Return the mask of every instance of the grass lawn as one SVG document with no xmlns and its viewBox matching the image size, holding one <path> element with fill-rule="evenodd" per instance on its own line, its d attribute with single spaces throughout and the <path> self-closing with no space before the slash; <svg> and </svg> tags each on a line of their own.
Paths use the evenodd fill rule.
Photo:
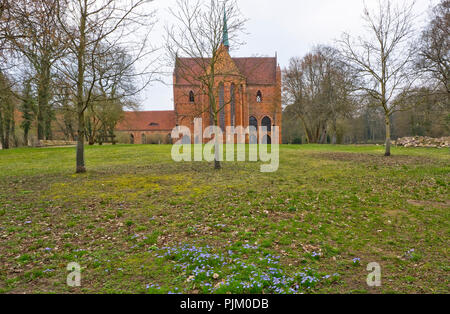
<svg viewBox="0 0 450 314">
<path fill-rule="evenodd" d="M 215 172 L 211 163 L 175 163 L 170 158 L 171 146 L 120 146 L 86 147 L 88 174 L 74 175 L 75 148 L 14 149 L 0 152 L 0 293 L 259 293 L 449 293 L 449 266 L 450 150 L 394 148 L 392 158 L 383 158 L 383 146 L 282 146 L 280 150 L 280 167 L 277 173 L 260 173 L 260 163 L 224 163 L 221 171 Z M 382 286 L 371 288 L 366 284 L 367 266 L 371 261 L 381 264 Z M 82 266 L 81 287 L 68 287 L 66 265 L 75 261 Z"/>
</svg>

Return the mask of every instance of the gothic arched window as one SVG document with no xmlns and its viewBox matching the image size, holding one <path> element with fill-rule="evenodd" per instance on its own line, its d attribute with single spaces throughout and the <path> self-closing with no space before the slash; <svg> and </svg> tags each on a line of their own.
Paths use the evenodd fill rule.
<svg viewBox="0 0 450 314">
<path fill-rule="evenodd" d="M 252 116 L 249 119 L 249 124 L 250 126 L 254 126 L 257 130 L 258 126 L 258 123 L 256 118 Z"/>
<path fill-rule="evenodd" d="M 271 119 L 269 117 L 265 116 L 262 120 L 261 124 L 262 126 L 267 128 L 267 132 L 271 132 Z"/>
<path fill-rule="evenodd" d="M 252 116 L 249 119 L 249 124 L 250 128 L 254 126 L 254 130 L 250 130 L 249 139 L 249 144 L 257 144 L 257 134 L 258 122 L 256 118 Z"/>
<path fill-rule="evenodd" d="M 231 85 L 230 92 L 231 96 L 230 94 L 231 103 L 230 101 L 231 107 L 231 126 L 235 126 L 236 119 L 235 115 L 236 109 L 235 92 L 235 85 L 233 82 Z"/>
<path fill-rule="evenodd" d="M 257 103 L 261 103 L 262 101 L 262 94 L 260 90 L 258 90 L 256 98 Z"/>
<path fill-rule="evenodd" d="M 189 96 L 189 100 L 191 103 L 195 102 L 195 98 L 194 93 L 193 91 L 190 91 Z"/>
</svg>

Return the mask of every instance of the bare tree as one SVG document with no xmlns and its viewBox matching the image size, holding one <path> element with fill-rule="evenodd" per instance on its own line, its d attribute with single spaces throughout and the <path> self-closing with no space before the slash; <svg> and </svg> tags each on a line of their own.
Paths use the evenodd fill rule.
<svg viewBox="0 0 450 314">
<path fill-rule="evenodd" d="M 442 0 L 432 11 L 431 20 L 423 32 L 420 43 L 420 49 L 418 61 L 418 66 L 430 75 L 431 79 L 438 83 L 437 85 L 437 89 L 446 92 L 446 96 L 447 103 L 449 102 L 450 88 L 449 80 L 450 72 L 450 0 Z"/>
<path fill-rule="evenodd" d="M 20 109 L 22 113 L 22 119 L 21 126 L 23 130 L 24 134 L 23 140 L 26 147 L 28 144 L 28 135 L 32 125 L 34 118 L 34 114 L 36 110 L 35 101 L 32 89 L 31 83 L 31 79 L 25 80 L 22 95 L 22 99 Z"/>
<path fill-rule="evenodd" d="M 198 117 L 203 113 L 209 113 L 212 126 L 217 126 L 225 124 L 220 122 L 220 112 L 230 103 L 231 99 L 226 100 L 223 94 L 223 86 L 218 82 L 229 83 L 236 78 L 237 71 L 226 66 L 227 53 L 231 41 L 233 48 L 238 48 L 242 43 L 239 39 L 239 35 L 243 32 L 245 22 L 234 0 L 211 0 L 210 2 L 202 0 L 195 1 L 183 0 L 177 0 L 177 9 L 170 9 L 171 14 L 176 20 L 178 24 L 171 27 L 166 27 L 167 33 L 167 51 L 177 74 L 182 75 L 184 80 L 190 85 L 196 88 L 197 97 L 191 109 Z M 219 148 L 216 144 L 215 151 L 215 169 L 220 169 Z M 201 103 L 202 98 L 207 100 Z"/>
<path fill-rule="evenodd" d="M 7 76 L 0 71 L 0 143 L 3 149 L 10 149 L 11 136 L 14 136 L 14 132 L 15 124 L 14 116 L 17 99 L 15 98 L 11 88 L 11 83 Z"/>
<path fill-rule="evenodd" d="M 59 23 L 67 38 L 70 57 L 59 64 L 59 69 L 67 79 L 73 82 L 74 90 L 74 98 L 78 123 L 77 142 L 76 173 L 82 173 L 86 172 L 84 153 L 85 127 L 85 113 L 91 102 L 95 101 L 96 89 L 100 78 L 94 68 L 96 59 L 118 47 L 123 47 L 132 57 L 126 67 L 130 68 L 139 61 L 143 60 L 155 51 L 148 46 L 148 40 L 151 29 L 155 21 L 154 12 L 146 6 L 153 0 L 134 0 L 128 1 L 100 0 L 60 0 L 61 10 L 57 16 Z M 135 94 L 143 89 L 151 81 L 150 63 L 133 76 L 143 78 L 141 86 L 135 90 Z"/>
<path fill-rule="evenodd" d="M 4 51 L 5 47 L 6 36 L 8 29 L 10 21 L 9 11 L 10 5 L 10 0 L 2 0 L 0 3 L 0 56 L 3 56 Z"/>
<path fill-rule="evenodd" d="M 51 131 L 52 109 L 50 105 L 51 99 L 52 68 L 54 64 L 65 52 L 65 42 L 64 37 L 57 24 L 56 15 L 58 0 L 38 0 L 34 1 L 22 0 L 11 1 L 8 11 L 8 15 L 10 19 L 9 26 L 5 33 L 5 37 L 13 51 L 26 58 L 33 69 L 35 82 L 37 87 L 37 129 L 38 139 L 51 139 Z"/>
<path fill-rule="evenodd" d="M 74 96 L 71 87 L 72 82 L 64 79 L 58 76 L 56 79 L 54 91 L 54 105 L 56 116 L 56 125 L 60 131 L 64 134 L 65 139 L 75 141 L 76 139 L 77 120 L 76 117 L 76 107 L 74 103 Z"/>
<path fill-rule="evenodd" d="M 327 141 L 328 129 L 331 129 L 333 138 L 332 142 L 336 144 L 337 119 L 341 117 L 346 117 L 351 113 L 353 103 L 350 94 L 354 85 L 352 76 L 346 64 L 340 60 L 338 51 L 332 47 L 320 46 L 303 58 L 292 58 L 288 68 L 284 70 L 283 90 L 284 100 L 287 106 L 286 111 L 299 119 L 302 125 L 306 138 L 309 143 L 324 143 Z"/>
<path fill-rule="evenodd" d="M 349 34 L 344 33 L 342 39 L 338 41 L 341 47 L 341 51 L 347 62 L 351 64 L 361 79 L 359 90 L 377 100 L 377 105 L 383 108 L 385 117 L 386 135 L 386 143 L 385 156 L 391 156 L 391 127 L 390 117 L 396 110 L 396 103 L 392 101 L 399 93 L 410 89 L 417 75 L 413 71 L 412 63 L 415 53 L 414 48 L 410 43 L 414 34 L 413 23 L 414 19 L 413 12 L 414 1 L 406 1 L 402 5 L 394 6 L 391 0 L 379 0 L 377 8 L 372 12 L 365 6 L 363 19 L 368 30 L 366 36 L 353 40 Z"/>
<path fill-rule="evenodd" d="M 111 134 L 111 128 L 113 129 L 118 120 L 123 109 L 136 109 L 136 103 L 131 96 L 136 93 L 135 78 L 135 70 L 133 66 L 132 58 L 122 47 L 115 47 L 111 48 L 106 46 L 104 52 L 100 47 L 98 57 L 94 59 L 88 71 L 89 75 L 94 76 L 98 78 L 94 88 L 92 100 L 87 109 L 88 113 L 86 121 L 86 129 L 89 145 L 93 145 L 97 140 L 100 131 L 105 134 L 105 127 Z"/>
</svg>

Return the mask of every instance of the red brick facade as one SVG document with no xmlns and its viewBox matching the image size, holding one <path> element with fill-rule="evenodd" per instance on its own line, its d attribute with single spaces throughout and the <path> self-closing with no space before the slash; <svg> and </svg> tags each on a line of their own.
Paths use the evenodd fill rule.
<svg viewBox="0 0 450 314">
<path fill-rule="evenodd" d="M 281 102 L 281 71 L 276 58 L 232 58 L 226 48 L 222 45 L 220 53 L 222 61 L 217 66 L 215 85 L 217 105 L 221 103 L 219 98 L 223 98 L 224 109 L 223 113 L 219 114 L 219 121 L 221 114 L 226 126 L 240 126 L 247 128 L 252 120 L 256 120 L 257 126 L 265 125 L 278 126 L 280 131 L 279 138 L 281 144 L 282 111 Z M 210 119 L 208 95 L 204 91 L 205 89 L 195 77 L 203 75 L 198 59 L 179 58 L 173 75 L 174 102 L 177 125 L 191 128 L 191 134 L 194 134 L 194 119 L 202 117 L 203 121 L 203 129 L 213 124 Z M 220 84 L 223 84 L 223 96 L 220 96 L 221 92 Z M 231 100 L 234 90 L 234 101 Z M 223 128 L 223 122 L 218 124 Z"/>
<path fill-rule="evenodd" d="M 276 58 L 232 58 L 226 47 L 222 46 L 220 51 L 221 61 L 217 66 L 217 73 L 215 83 L 216 99 L 217 105 L 222 101 L 224 109 L 219 115 L 219 126 L 225 131 L 227 126 L 241 126 L 246 129 L 250 124 L 256 126 L 279 127 L 279 143 L 281 143 L 282 112 L 281 101 L 281 71 Z M 174 105 L 174 111 L 126 112 L 124 118 L 116 128 L 116 132 L 129 134 L 132 143 L 145 144 L 150 136 L 159 134 L 167 137 L 176 126 L 187 126 L 191 131 L 191 141 L 194 142 L 194 118 L 203 118 L 203 132 L 206 127 L 213 125 L 209 109 L 209 99 L 204 87 L 196 78 L 203 75 L 198 59 L 179 58 L 173 75 Z M 272 132 L 268 132 L 271 142 Z M 223 92 L 220 87 L 223 83 Z"/>
<path fill-rule="evenodd" d="M 154 138 L 162 144 L 169 142 L 171 133 L 176 124 L 175 113 L 174 111 L 139 111 L 137 112 L 125 112 L 122 120 L 116 127 L 116 134 L 124 133 L 129 136 L 129 142 L 135 144 L 146 144 L 151 142 L 152 138 Z"/>
</svg>

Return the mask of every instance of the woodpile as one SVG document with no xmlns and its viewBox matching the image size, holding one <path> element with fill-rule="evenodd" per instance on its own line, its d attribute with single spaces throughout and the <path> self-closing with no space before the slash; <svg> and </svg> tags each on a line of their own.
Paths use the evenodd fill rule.
<svg viewBox="0 0 450 314">
<path fill-rule="evenodd" d="M 77 143 L 73 141 L 57 140 L 39 140 L 41 141 L 37 141 L 37 143 L 34 143 L 33 147 L 48 147 L 67 146 L 72 146 L 77 144 Z"/>
<path fill-rule="evenodd" d="M 446 148 L 450 147 L 450 137 L 433 138 L 429 137 L 421 137 L 418 136 L 414 137 L 406 137 L 398 139 L 395 144 L 398 146 L 407 147 L 416 147 L 437 148 Z"/>
</svg>

